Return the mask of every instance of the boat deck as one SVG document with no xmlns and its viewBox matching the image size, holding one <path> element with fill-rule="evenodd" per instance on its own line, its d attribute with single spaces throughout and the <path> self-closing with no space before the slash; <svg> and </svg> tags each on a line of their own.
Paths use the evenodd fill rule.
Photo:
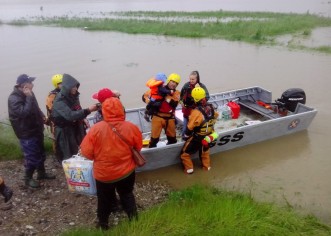
<svg viewBox="0 0 331 236">
<path fill-rule="evenodd" d="M 241 106 L 240 110 L 240 114 L 238 118 L 236 119 L 226 119 L 222 116 L 221 111 L 218 111 L 220 114 L 214 127 L 216 132 L 220 132 L 237 128 L 243 126 L 251 124 L 259 123 L 270 119 L 267 115 L 263 115 L 258 112 L 257 111 L 252 109 L 245 106 Z M 182 135 L 181 134 L 183 126 L 182 123 L 182 118 L 181 116 L 177 114 L 176 118 L 180 117 L 177 121 L 176 136 L 179 143 L 182 139 Z M 160 141 L 157 145 L 162 146 L 166 145 L 166 136 L 163 130 L 160 137 Z M 146 133 L 142 135 L 144 140 L 149 140 L 150 138 L 150 133 Z M 268 109 L 262 108 L 266 111 Z M 147 148 L 147 145 L 146 147 L 143 148 Z"/>
</svg>

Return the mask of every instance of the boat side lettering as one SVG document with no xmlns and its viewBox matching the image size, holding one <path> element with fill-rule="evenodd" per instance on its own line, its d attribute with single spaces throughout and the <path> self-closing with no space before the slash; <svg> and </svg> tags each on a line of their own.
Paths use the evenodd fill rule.
<svg viewBox="0 0 331 236">
<path fill-rule="evenodd" d="M 220 146 L 221 146 L 226 144 L 230 142 L 236 142 L 241 140 L 244 136 L 244 132 L 242 131 L 237 133 L 236 132 L 233 136 L 231 135 L 226 135 L 220 138 L 218 143 L 216 144 Z"/>
</svg>

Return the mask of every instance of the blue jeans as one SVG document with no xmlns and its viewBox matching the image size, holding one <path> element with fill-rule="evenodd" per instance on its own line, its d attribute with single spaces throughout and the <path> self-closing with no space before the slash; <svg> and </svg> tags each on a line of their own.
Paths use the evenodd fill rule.
<svg viewBox="0 0 331 236">
<path fill-rule="evenodd" d="M 20 144 L 24 157 L 24 165 L 26 170 L 34 171 L 34 170 L 45 167 L 44 166 L 44 162 L 46 158 L 46 156 L 44 146 L 44 136 L 42 135 L 38 135 L 40 136 L 37 136 L 25 139 L 19 139 Z"/>
</svg>

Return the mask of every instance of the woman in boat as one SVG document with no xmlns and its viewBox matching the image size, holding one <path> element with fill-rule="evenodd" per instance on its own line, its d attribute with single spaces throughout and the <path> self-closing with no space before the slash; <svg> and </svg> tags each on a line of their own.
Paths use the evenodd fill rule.
<svg viewBox="0 0 331 236">
<path fill-rule="evenodd" d="M 200 87 L 204 89 L 206 93 L 206 100 L 208 101 L 210 97 L 208 91 L 206 87 L 203 83 L 200 82 L 200 76 L 198 71 L 192 71 L 189 76 L 189 82 L 185 83 L 181 90 L 180 97 L 180 102 L 182 106 L 183 118 L 183 122 L 182 137 L 184 137 L 188 120 L 188 118 L 193 108 L 194 109 L 196 105 L 197 104 L 195 104 L 191 95 L 192 90 L 197 87 Z"/>
<path fill-rule="evenodd" d="M 212 105 L 207 103 L 206 94 L 205 90 L 201 87 L 197 87 L 192 90 L 192 97 L 195 103 L 195 107 L 192 111 L 189 117 L 187 128 L 184 135 L 184 140 L 186 140 L 181 152 L 181 159 L 184 166 L 184 172 L 188 174 L 192 174 L 194 172 L 193 163 L 191 159 L 191 155 L 199 151 L 199 156 L 202 163 L 202 169 L 209 171 L 210 169 L 210 149 L 215 143 L 217 137 L 215 138 L 216 135 L 214 129 L 214 125 L 218 116 L 218 114 Z"/>
<path fill-rule="evenodd" d="M 68 74 L 63 74 L 62 85 L 61 91 L 57 95 L 54 101 L 53 106 L 51 118 L 54 123 L 55 127 L 55 135 L 57 152 L 59 157 L 60 162 L 64 159 L 68 159 L 73 155 L 78 153 L 78 149 L 80 144 L 82 140 L 86 134 L 86 128 L 88 128 L 88 123 L 85 118 L 92 112 L 97 110 L 97 105 L 92 105 L 84 110 L 80 105 L 78 87 L 79 89 L 80 84 L 75 78 Z"/>
<path fill-rule="evenodd" d="M 169 90 L 175 91 L 171 94 L 168 94 L 162 99 L 161 104 L 152 114 L 151 127 L 151 137 L 149 145 L 150 148 L 156 147 L 157 143 L 158 143 L 159 139 L 162 129 L 164 129 L 167 139 L 167 145 L 177 143 L 176 132 L 175 111 L 180 99 L 180 92 L 176 89 L 181 79 L 179 75 L 175 73 L 173 73 L 168 76 L 165 87 Z M 150 90 L 146 91 L 143 96 L 143 101 L 148 104 L 150 100 Z"/>
<path fill-rule="evenodd" d="M 142 136 L 141 132 L 137 126 L 130 122 L 125 120 L 125 113 L 123 105 L 118 98 L 112 97 L 105 100 L 102 104 L 102 111 L 104 120 L 92 126 L 82 142 L 81 147 L 81 151 L 82 155 L 89 159 L 94 161 L 93 170 L 96 181 L 97 195 L 98 200 L 97 207 L 97 215 L 99 222 L 97 226 L 103 229 L 108 229 L 108 220 L 113 208 L 116 208 L 116 190 L 119 195 L 122 206 L 127 215 L 130 220 L 137 218 L 137 209 L 135 199 L 133 192 L 135 180 L 135 171 L 136 165 L 133 159 L 131 150 L 128 146 L 133 147 L 140 151 L 142 147 Z M 123 141 L 117 133 L 124 137 L 127 142 Z M 117 130 L 115 132 L 113 128 Z"/>
</svg>

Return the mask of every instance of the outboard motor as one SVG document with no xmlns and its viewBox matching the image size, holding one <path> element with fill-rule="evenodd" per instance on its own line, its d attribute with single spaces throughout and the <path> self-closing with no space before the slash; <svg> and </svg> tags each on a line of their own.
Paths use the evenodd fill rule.
<svg viewBox="0 0 331 236">
<path fill-rule="evenodd" d="M 298 103 L 306 104 L 306 96 L 305 91 L 299 88 L 293 88 L 289 89 L 284 92 L 283 93 L 280 99 L 277 99 L 276 102 L 278 102 L 283 103 L 286 109 L 292 112 L 294 112 Z"/>
</svg>

